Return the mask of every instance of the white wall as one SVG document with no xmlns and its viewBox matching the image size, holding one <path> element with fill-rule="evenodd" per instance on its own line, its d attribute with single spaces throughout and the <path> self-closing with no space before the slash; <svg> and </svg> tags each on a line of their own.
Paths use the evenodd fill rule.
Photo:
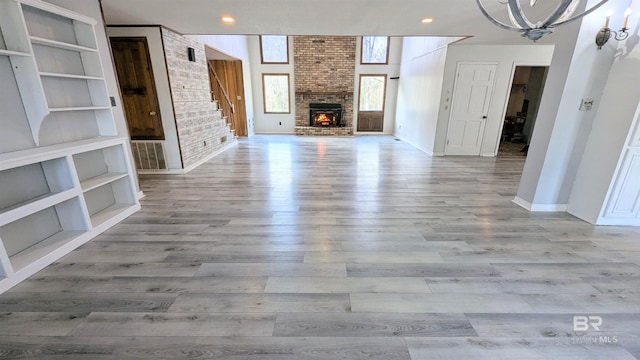
<svg viewBox="0 0 640 360">
<path fill-rule="evenodd" d="M 251 78 L 252 86 L 254 90 L 253 99 L 255 130 L 256 133 L 270 134 L 294 134 L 295 128 L 295 87 L 293 49 L 293 37 L 288 36 L 289 54 L 289 64 L 262 64 L 261 61 L 259 36 L 248 36 L 249 57 L 251 64 Z M 267 73 L 289 74 L 290 80 L 290 108 L 291 112 L 288 114 L 264 114 L 262 74 Z"/>
<path fill-rule="evenodd" d="M 628 135 L 632 132 L 631 125 L 640 102 L 640 92 L 630 89 L 637 89 L 640 82 L 640 49 L 637 38 L 640 27 L 640 2 L 630 2 L 633 12 L 629 22 L 637 40 L 621 42 L 610 41 L 597 55 L 606 58 L 618 53 L 609 72 L 605 69 L 601 69 L 608 77 L 586 146 L 569 199 L 569 212 L 592 223 L 602 222 L 606 203 L 607 193 L 617 180 L 614 176 Z M 619 28 L 623 9 L 618 8 L 611 20 L 612 28 Z M 640 178 L 626 178 L 626 186 L 632 188 L 640 182 Z M 618 224 L 638 224 L 638 219 L 624 219 Z"/>
<path fill-rule="evenodd" d="M 160 110 L 160 114 L 164 131 L 165 139 L 164 143 L 166 154 L 166 159 L 169 170 L 179 170 L 183 168 L 182 164 L 172 101 L 161 35 L 159 27 L 108 27 L 107 31 L 108 37 L 147 37 L 149 52 Z"/>
<path fill-rule="evenodd" d="M 401 60 L 400 74 L 395 121 L 395 135 L 401 139 L 429 154 L 433 153 L 441 94 L 443 77 L 447 53 L 447 46 L 451 40 L 450 38 L 418 37 L 404 37 Z"/>
<path fill-rule="evenodd" d="M 463 41 L 459 43 L 450 45 L 447 54 L 441 100 L 434 151 L 434 155 L 444 155 L 450 115 L 450 102 L 453 92 L 458 63 L 464 62 L 497 63 L 498 65 L 493 93 L 489 109 L 486 127 L 480 154 L 484 156 L 496 156 L 499 145 L 499 141 L 511 87 L 513 74 L 516 66 L 549 66 L 554 49 L 553 45 L 465 45 Z"/>
<path fill-rule="evenodd" d="M 594 43 L 595 35 L 603 25 L 606 11 L 612 7 L 624 9 L 629 0 L 612 0 L 605 6 L 579 21 L 558 30 L 552 36 L 556 37 L 556 49 L 554 53 L 531 141 L 529 151 L 515 202 L 534 211 L 562 211 L 566 210 L 569 197 L 592 124 L 613 59 L 613 52 L 598 51 Z M 590 98 L 595 100 L 593 111 L 579 111 L 581 98 Z M 589 0 L 588 7 L 597 1 Z"/>
<path fill-rule="evenodd" d="M 392 80 L 389 78 L 399 76 L 402 55 L 403 39 L 400 37 L 390 37 L 389 50 L 389 59 L 388 64 L 380 65 L 368 64 L 364 65 L 360 63 L 359 57 L 361 53 L 362 41 L 362 37 L 359 37 L 357 41 L 356 52 L 354 88 L 353 125 L 354 133 L 359 134 L 367 134 L 367 132 L 357 132 L 357 119 L 359 99 L 359 79 L 361 74 L 372 75 L 387 75 L 386 94 L 384 108 L 384 117 L 383 130 L 383 134 L 394 134 L 397 97 L 399 84 L 399 80 Z M 374 132 L 370 134 L 382 134 L 380 132 Z"/>
<path fill-rule="evenodd" d="M 254 113 L 254 99 L 252 79 L 252 64 L 250 59 L 249 46 L 248 42 L 249 36 L 239 35 L 188 35 L 187 37 L 195 40 L 206 45 L 211 48 L 242 61 L 244 91 L 244 95 L 247 119 L 247 128 L 249 136 L 255 134 Z"/>
</svg>

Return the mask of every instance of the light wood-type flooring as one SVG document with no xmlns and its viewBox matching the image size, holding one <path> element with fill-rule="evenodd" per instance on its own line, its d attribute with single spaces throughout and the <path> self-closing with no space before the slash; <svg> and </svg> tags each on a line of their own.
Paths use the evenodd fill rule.
<svg viewBox="0 0 640 360">
<path fill-rule="evenodd" d="M 623 360 L 640 358 L 640 228 L 595 227 L 565 213 L 530 213 L 513 204 L 525 158 L 431 157 L 404 142 L 389 137 L 311 138 L 287 136 L 257 136 L 245 140 L 187 175 L 142 176 L 140 182 L 145 195 L 141 211 L 0 297 L 0 359 L 234 359 L 276 360 L 337 359 L 592 359 Z M 589 331 L 574 331 L 574 316 L 587 316 Z"/>
</svg>

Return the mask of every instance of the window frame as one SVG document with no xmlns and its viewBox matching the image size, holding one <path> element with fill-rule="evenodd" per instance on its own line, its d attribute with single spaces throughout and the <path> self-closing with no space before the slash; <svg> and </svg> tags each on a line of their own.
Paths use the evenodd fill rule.
<svg viewBox="0 0 640 360">
<path fill-rule="evenodd" d="M 290 73 L 262 73 L 262 88 L 263 108 L 264 114 L 291 114 L 291 88 Z M 287 99 L 288 111 L 284 112 L 276 112 L 267 110 L 267 94 L 265 90 L 266 89 L 265 80 L 267 76 L 286 76 L 287 80 Z"/>
<path fill-rule="evenodd" d="M 364 38 L 367 37 L 385 37 L 383 36 L 367 35 L 369 36 L 361 36 L 360 41 L 360 65 L 388 65 L 389 63 L 389 58 L 390 48 L 391 38 L 390 36 L 386 36 L 387 40 L 387 44 L 385 62 L 364 62 L 363 56 L 364 54 Z"/>
<path fill-rule="evenodd" d="M 262 42 L 263 35 L 259 35 L 259 39 L 260 55 L 261 60 L 261 64 L 272 64 L 276 65 L 280 64 L 281 65 L 285 65 L 289 64 L 289 40 L 287 35 L 264 35 L 265 36 L 281 36 L 285 37 L 286 49 L 286 61 L 282 62 L 278 62 L 266 61 L 264 59 L 263 44 L 263 40 Z"/>
</svg>

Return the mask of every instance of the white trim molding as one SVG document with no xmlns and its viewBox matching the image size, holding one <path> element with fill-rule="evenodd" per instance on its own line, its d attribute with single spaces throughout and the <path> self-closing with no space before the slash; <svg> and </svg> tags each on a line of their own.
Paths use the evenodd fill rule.
<svg viewBox="0 0 640 360">
<path fill-rule="evenodd" d="M 528 202 L 517 196 L 512 200 L 512 202 L 521 207 L 527 210 L 527 211 L 531 211 L 531 203 Z"/>
<path fill-rule="evenodd" d="M 516 196 L 512 201 L 514 203 L 518 205 L 531 212 L 567 212 L 568 204 L 533 204 L 521 198 Z"/>
<path fill-rule="evenodd" d="M 219 149 L 208 156 L 193 164 L 185 168 L 182 172 L 182 174 L 186 174 L 203 164 L 230 148 L 238 143 L 238 141 L 234 138 L 229 144 Z"/>
</svg>

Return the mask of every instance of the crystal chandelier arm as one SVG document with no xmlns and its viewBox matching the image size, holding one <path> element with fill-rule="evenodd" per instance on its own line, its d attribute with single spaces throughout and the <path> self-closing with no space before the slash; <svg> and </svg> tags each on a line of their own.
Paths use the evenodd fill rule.
<svg viewBox="0 0 640 360">
<path fill-rule="evenodd" d="M 557 26 L 569 23 L 579 19 L 589 14 L 597 9 L 606 3 L 609 0 L 603 0 L 589 9 L 580 14 L 568 19 L 564 21 L 553 24 L 554 27 Z"/>
<path fill-rule="evenodd" d="M 522 29 L 512 26 L 508 25 L 497 20 L 492 17 L 486 10 L 481 0 L 476 0 L 476 2 L 482 14 L 491 22 L 495 25 L 503 29 L 511 31 L 521 31 Z"/>
<path fill-rule="evenodd" d="M 522 10 L 519 0 L 509 0 L 508 3 L 509 11 L 513 17 L 514 21 L 522 28 L 524 29 L 536 27 L 527 19 Z M 570 0 L 563 0 L 566 1 L 572 1 Z"/>
</svg>

